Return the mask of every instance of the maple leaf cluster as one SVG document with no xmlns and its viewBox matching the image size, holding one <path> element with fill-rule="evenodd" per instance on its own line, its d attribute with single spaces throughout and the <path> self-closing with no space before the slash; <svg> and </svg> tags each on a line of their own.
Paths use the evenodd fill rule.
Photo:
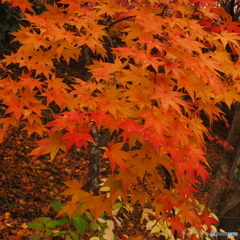
<svg viewBox="0 0 240 240">
<path fill-rule="evenodd" d="M 212 1 L 206 1 L 194 0 L 177 1 L 148 0 L 121 1 L 111 0 L 92 0 L 87 5 L 85 0 L 63 0 L 59 3 L 66 4 L 66 8 L 58 8 L 57 4 L 49 5 L 45 4 L 46 11 L 38 15 L 31 14 L 32 8 L 27 1 L 14 0 L 12 5 L 21 7 L 29 24 L 13 34 L 21 44 L 17 52 L 5 56 L 1 61 L 3 70 L 14 62 L 23 71 L 19 77 L 8 69 L 8 76 L 0 79 L 0 95 L 6 110 L 4 116 L 0 120 L 0 141 L 7 137 L 7 128 L 23 123 L 28 134 L 36 133 L 45 138 L 36 142 L 40 145 L 29 154 L 37 156 L 50 153 L 52 160 L 59 150 L 68 151 L 72 146 L 83 147 L 88 151 L 88 144 L 97 144 L 90 133 L 94 127 L 99 133 L 106 129 L 111 133 L 118 133 L 107 146 L 101 147 L 104 151 L 103 158 L 109 158 L 112 174 L 103 186 L 110 186 L 110 195 L 93 196 L 81 189 L 82 183 L 73 182 L 66 184 L 71 188 L 64 193 L 72 196 L 72 200 L 63 208 L 59 214 L 67 212 L 71 218 L 75 212 L 80 214 L 90 208 L 96 220 L 104 211 L 111 215 L 111 208 L 120 196 L 133 204 L 139 202 L 142 207 L 148 202 L 154 207 L 157 219 L 161 218 L 170 224 L 172 232 L 176 231 L 181 237 L 187 222 L 198 229 L 202 229 L 205 223 L 210 231 L 212 223 L 216 223 L 207 210 L 200 210 L 193 202 L 198 177 L 205 181 L 208 176 L 204 148 L 204 135 L 209 134 L 201 118 L 203 114 L 208 116 L 210 123 L 222 113 L 216 103 L 225 102 L 229 107 L 235 102 L 240 100 L 239 89 L 239 60 L 232 61 L 226 47 L 230 48 L 232 52 L 239 54 L 239 28 L 232 23 L 229 15 Z M 55 61 L 64 61 L 69 65 L 70 59 L 84 60 L 83 48 L 91 50 L 92 64 L 89 68 L 91 73 L 91 80 L 85 81 L 74 77 L 72 84 L 67 84 L 65 80 L 55 75 Z M 59 109 L 58 113 L 52 114 L 54 120 L 44 124 L 44 112 L 52 111 L 54 107 Z M 134 185 L 139 187 L 133 195 L 128 192 Z M 117 38 L 111 33 L 113 26 L 118 30 Z M 125 145 L 129 147 L 129 151 L 123 151 Z M 167 174 L 171 180 L 169 184 L 166 180 Z M 78 202 L 84 203 L 79 210 Z"/>
</svg>

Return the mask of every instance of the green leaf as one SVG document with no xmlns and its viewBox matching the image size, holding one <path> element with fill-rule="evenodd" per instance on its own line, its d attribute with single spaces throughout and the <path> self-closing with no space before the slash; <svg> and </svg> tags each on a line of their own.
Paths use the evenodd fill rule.
<svg viewBox="0 0 240 240">
<path fill-rule="evenodd" d="M 76 217 L 74 216 L 72 220 L 73 220 L 73 224 L 76 230 L 82 234 L 80 235 L 84 235 L 85 233 L 86 228 L 87 224 L 86 220 L 84 219 L 86 218 L 80 217 Z"/>
<path fill-rule="evenodd" d="M 39 229 L 44 227 L 44 225 L 42 223 L 34 221 L 34 222 L 29 223 L 28 226 L 30 228 L 35 229 Z"/>
<path fill-rule="evenodd" d="M 53 235 L 53 236 L 57 236 L 61 235 L 63 238 L 67 233 L 67 231 L 60 231 L 54 234 Z"/>
<path fill-rule="evenodd" d="M 44 224 L 45 225 L 47 225 L 48 222 L 52 220 L 51 219 L 47 217 L 41 217 L 37 219 L 41 221 L 40 222 Z"/>
<path fill-rule="evenodd" d="M 93 220 L 93 217 L 91 213 L 87 211 L 85 213 L 87 217 L 89 220 Z"/>
<path fill-rule="evenodd" d="M 94 231 L 102 229 L 101 228 L 99 224 L 94 221 L 91 221 L 90 224 L 90 228 Z"/>
<path fill-rule="evenodd" d="M 74 232 L 70 232 L 71 236 L 73 239 L 74 240 L 78 240 L 78 235 Z"/>
<path fill-rule="evenodd" d="M 50 205 L 53 207 L 56 212 L 59 212 L 61 209 L 63 205 L 62 203 L 55 201 L 50 201 Z"/>
<path fill-rule="evenodd" d="M 10 32 L 15 32 L 19 29 L 19 25 L 17 24 L 15 24 L 11 26 Z"/>
<path fill-rule="evenodd" d="M 54 220 L 49 221 L 46 225 L 46 227 L 50 228 L 54 228 L 59 224 L 58 221 Z"/>
<path fill-rule="evenodd" d="M 114 240 L 120 240 L 120 239 L 115 233 L 114 236 Z"/>
<path fill-rule="evenodd" d="M 30 236 L 30 240 L 38 240 L 42 238 L 43 234 L 42 233 L 40 234 L 34 234 Z"/>
<path fill-rule="evenodd" d="M 103 229 L 105 229 L 107 227 L 107 223 L 105 222 L 99 222 L 100 227 Z"/>
<path fill-rule="evenodd" d="M 67 217 L 57 220 L 58 224 L 56 225 L 61 225 L 65 224 L 70 223 L 68 218 Z"/>
<path fill-rule="evenodd" d="M 106 220 L 109 215 L 109 214 L 105 212 L 99 217 L 101 218 L 105 220 Z"/>
<path fill-rule="evenodd" d="M 4 25 L 6 24 L 2 25 L 1 26 L 1 30 L 4 32 L 8 31 L 9 28 L 8 25 Z"/>
<path fill-rule="evenodd" d="M 122 206 L 122 203 L 115 203 L 113 207 L 113 209 L 118 209 L 122 208 L 123 204 Z"/>
<path fill-rule="evenodd" d="M 85 202 L 80 202 L 78 203 L 77 204 L 81 207 L 84 203 Z"/>
<path fill-rule="evenodd" d="M 45 233 L 47 237 L 48 236 L 51 236 L 52 235 L 52 231 L 50 229 L 46 229 Z"/>
</svg>

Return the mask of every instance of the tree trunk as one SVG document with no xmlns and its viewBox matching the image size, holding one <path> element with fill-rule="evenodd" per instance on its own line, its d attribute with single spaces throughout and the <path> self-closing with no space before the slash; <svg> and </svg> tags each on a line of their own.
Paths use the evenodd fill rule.
<svg viewBox="0 0 240 240">
<path fill-rule="evenodd" d="M 84 190 L 89 192 L 90 190 L 95 194 L 93 195 L 98 195 L 99 191 L 100 178 L 100 167 L 101 155 L 101 151 L 100 147 L 106 146 L 107 142 L 109 142 L 110 138 L 110 133 L 107 131 L 100 135 L 96 127 L 91 130 L 91 134 L 95 142 L 90 145 L 90 152 L 89 167 L 89 171 L 86 184 L 85 183 Z"/>
<path fill-rule="evenodd" d="M 225 151 L 224 155 L 220 161 L 220 164 L 216 179 L 216 183 L 213 188 L 208 204 L 208 207 L 219 217 L 220 223 L 220 228 L 227 232 L 237 232 L 240 226 L 240 183 L 237 172 L 237 167 L 240 162 L 240 103 L 236 103 L 234 117 L 228 137 L 227 142 L 235 149 L 231 151 Z M 239 17 L 239 3 L 235 0 L 231 0 L 227 1 L 222 1 L 221 4 L 226 4 L 223 6 L 232 17 L 232 21 L 238 21 Z M 226 49 L 231 55 L 233 61 L 238 61 L 238 56 L 236 59 L 229 45 Z"/>
<path fill-rule="evenodd" d="M 220 228 L 227 232 L 237 232 L 240 225 L 240 183 L 237 177 L 237 164 L 240 164 L 240 103 L 236 103 L 234 117 L 228 137 L 227 142 L 235 149 L 230 151 L 226 151 L 220 162 L 219 168 L 216 179 L 216 183 L 213 188 L 208 204 L 208 207 L 219 217 L 220 221 Z"/>
<path fill-rule="evenodd" d="M 88 178 L 87 176 L 87 181 L 83 188 L 84 190 L 89 192 L 92 191 L 95 195 L 99 195 L 100 173 L 101 151 L 100 147 L 106 146 L 107 142 L 109 142 L 110 138 L 110 133 L 107 131 L 98 132 L 96 125 L 91 131 L 91 134 L 93 139 L 95 143 L 91 143 L 89 151 L 90 151 L 89 167 Z M 90 51 L 89 47 L 87 45 L 83 45 L 82 53 L 84 57 L 85 67 L 89 66 L 91 63 L 89 51 Z M 87 72 L 84 80 L 87 81 L 91 79 L 91 74 L 88 70 Z"/>
</svg>

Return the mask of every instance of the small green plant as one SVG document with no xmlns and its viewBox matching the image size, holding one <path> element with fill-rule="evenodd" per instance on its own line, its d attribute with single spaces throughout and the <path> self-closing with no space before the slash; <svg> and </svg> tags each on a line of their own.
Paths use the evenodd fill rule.
<svg viewBox="0 0 240 240">
<path fill-rule="evenodd" d="M 31 235 L 30 240 L 37 240 L 41 239 L 45 237 L 55 237 L 57 236 L 63 239 L 82 240 L 86 232 L 89 237 L 90 235 L 90 239 L 99 240 L 103 240 L 111 238 L 111 239 L 118 240 L 119 238 L 113 233 L 114 223 L 113 221 L 108 219 L 108 214 L 103 214 L 99 219 L 95 220 L 90 212 L 86 210 L 82 215 L 78 216 L 74 215 L 70 222 L 66 212 L 63 217 L 57 220 L 54 220 L 48 217 L 40 217 L 35 221 L 28 224 L 28 227 L 35 230 L 39 230 L 37 232 Z M 55 201 L 50 201 L 51 206 L 53 207 L 56 212 L 60 211 L 63 204 L 59 202 Z M 114 206 L 115 212 L 124 206 L 120 202 Z"/>
</svg>

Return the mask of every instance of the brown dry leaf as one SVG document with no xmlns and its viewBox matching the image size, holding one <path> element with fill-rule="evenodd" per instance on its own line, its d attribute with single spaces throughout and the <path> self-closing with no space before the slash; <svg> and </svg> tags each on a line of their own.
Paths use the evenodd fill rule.
<svg viewBox="0 0 240 240">
<path fill-rule="evenodd" d="M 49 212 L 49 211 L 51 207 L 50 205 L 46 206 L 41 207 L 42 214 L 43 212 L 44 214 Z"/>
<path fill-rule="evenodd" d="M 4 219 L 10 219 L 11 217 L 10 218 L 11 214 L 10 212 L 6 212 L 5 214 L 4 212 Z"/>
<path fill-rule="evenodd" d="M 2 223 L 4 222 L 0 222 L 0 231 L 4 229 L 5 228 L 7 227 Z"/>
<path fill-rule="evenodd" d="M 23 199 L 19 199 L 19 203 L 22 204 L 26 204 L 26 203 Z"/>
</svg>

